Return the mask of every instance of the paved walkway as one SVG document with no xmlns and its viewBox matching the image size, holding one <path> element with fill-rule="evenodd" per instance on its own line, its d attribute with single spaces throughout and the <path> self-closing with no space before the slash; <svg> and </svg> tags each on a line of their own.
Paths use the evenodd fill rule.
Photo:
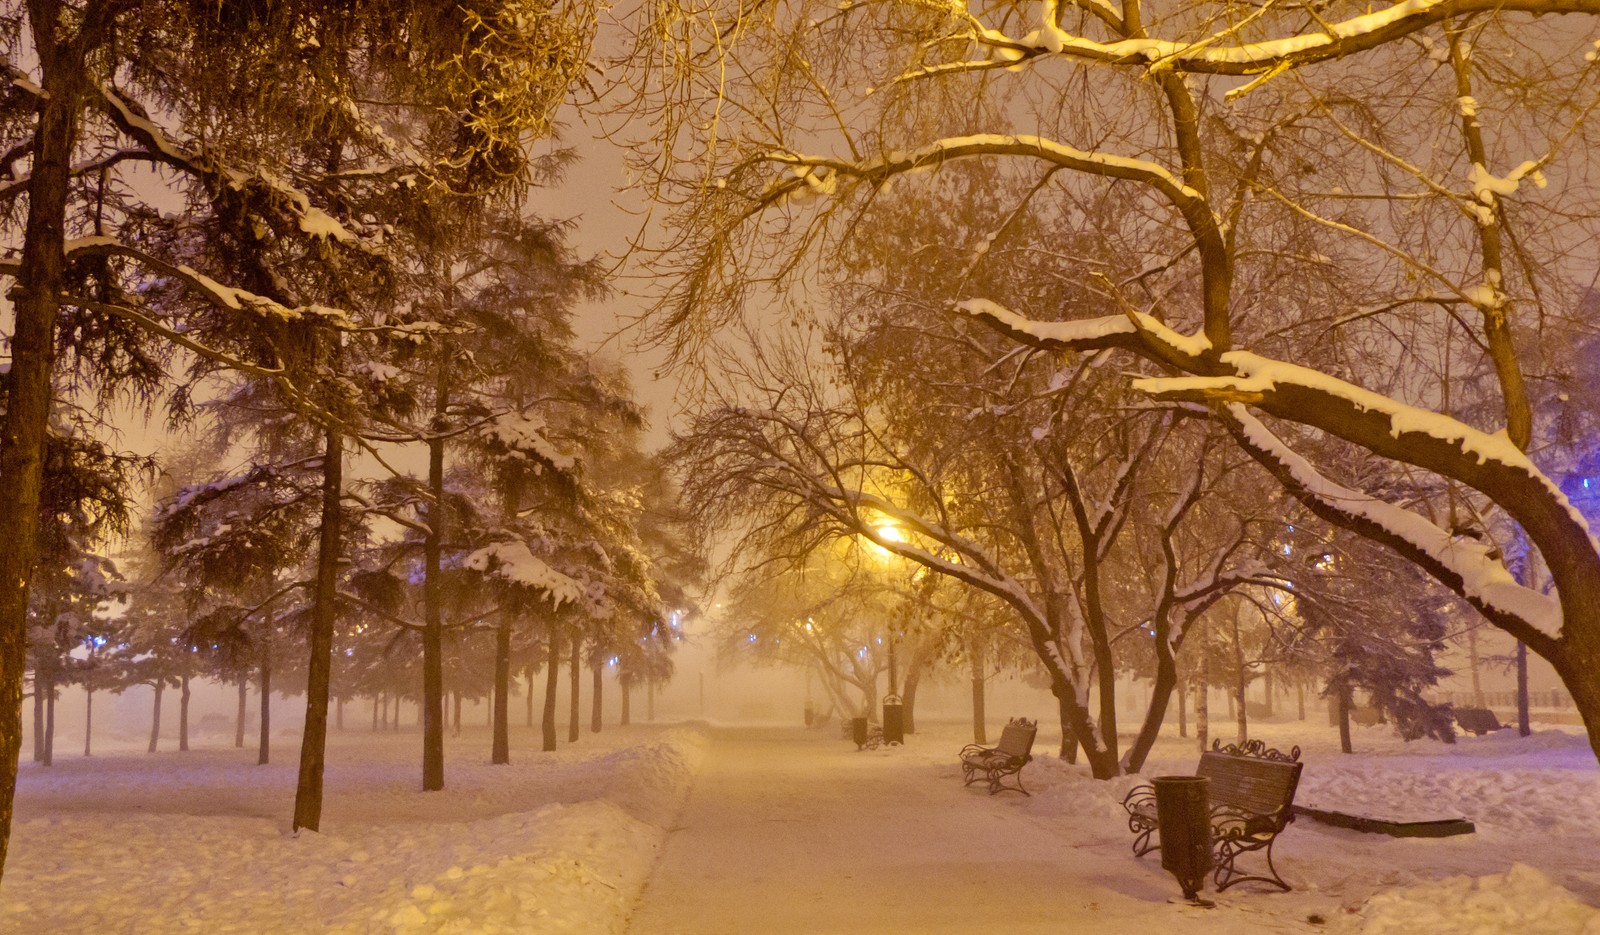
<svg viewBox="0 0 1600 935">
<path fill-rule="evenodd" d="M 1153 907 L 1169 918 L 1199 911 L 1163 905 L 1176 887 L 1156 873 L 1129 873 L 1126 835 L 1075 844 L 1029 809 L 1034 800 L 1008 793 L 992 797 L 962 786 L 953 755 L 937 759 L 918 749 L 857 752 L 835 730 L 731 729 L 715 730 L 705 766 L 632 917 L 630 935 L 765 935 L 840 933 L 1137 932 L 1148 928 Z"/>
</svg>

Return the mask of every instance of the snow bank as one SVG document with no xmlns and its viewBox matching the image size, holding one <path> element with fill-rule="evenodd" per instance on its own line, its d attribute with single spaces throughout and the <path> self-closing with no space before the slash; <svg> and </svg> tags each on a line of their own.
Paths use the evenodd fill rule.
<svg viewBox="0 0 1600 935">
<path fill-rule="evenodd" d="M 1478 877 L 1457 876 L 1430 883 L 1381 893 L 1371 898 L 1358 915 L 1350 918 L 1339 930 L 1370 935 L 1408 935 L 1425 932 L 1494 935 L 1513 933 L 1520 935 L 1600 935 L 1600 910 L 1584 904 L 1535 868 L 1515 863 L 1507 873 Z"/>
<path fill-rule="evenodd" d="M 537 731 L 514 730 L 512 766 L 486 764 L 486 729 L 451 742 L 445 792 L 417 792 L 416 734 L 334 734 L 322 833 L 289 834 L 285 826 L 293 791 L 294 759 L 281 750 L 282 763 L 256 768 L 248 751 L 198 750 L 185 754 L 65 759 L 50 771 L 24 764 L 12 853 L 0 891 L 0 933 L 72 932 L 337 933 L 619 933 L 702 761 L 706 741 L 696 728 L 609 730 L 552 753 L 537 753 Z"/>
</svg>

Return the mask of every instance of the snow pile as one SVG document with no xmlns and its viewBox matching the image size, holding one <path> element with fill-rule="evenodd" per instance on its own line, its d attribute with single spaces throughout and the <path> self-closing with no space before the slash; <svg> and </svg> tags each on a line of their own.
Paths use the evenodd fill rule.
<svg viewBox="0 0 1600 935">
<path fill-rule="evenodd" d="M 0 894 L 0 933 L 71 932 L 196 932 L 258 935 L 542 932 L 619 933 L 699 769 L 706 743 L 697 729 L 608 728 L 552 753 L 537 753 L 537 730 L 513 729 L 513 765 L 488 764 L 486 727 L 449 741 L 446 791 L 417 792 L 417 735 L 353 732 L 332 734 L 323 833 L 288 834 L 295 770 L 292 754 L 267 767 L 255 767 L 250 752 L 202 748 L 181 755 L 113 755 L 64 759 L 49 771 L 23 763 L 17 825 Z"/>
<path fill-rule="evenodd" d="M 1478 877 L 1457 876 L 1430 883 L 1379 893 L 1370 899 L 1357 917 L 1342 929 L 1368 935 L 1410 935 L 1425 932 L 1495 935 L 1514 932 L 1520 935 L 1600 935 L 1600 910 L 1585 904 L 1537 870 L 1523 864 L 1514 864 L 1507 873 Z"/>
</svg>

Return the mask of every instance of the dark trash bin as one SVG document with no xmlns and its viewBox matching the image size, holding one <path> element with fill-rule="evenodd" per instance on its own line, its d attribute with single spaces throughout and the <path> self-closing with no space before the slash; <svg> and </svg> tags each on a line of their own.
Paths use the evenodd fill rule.
<svg viewBox="0 0 1600 935">
<path fill-rule="evenodd" d="M 1195 901 L 1212 864 L 1208 796 L 1208 778 L 1193 776 L 1166 776 L 1153 778 L 1163 867 L 1177 878 L 1186 899 Z"/>
<path fill-rule="evenodd" d="M 852 718 L 852 739 L 859 748 L 864 747 L 867 743 L 869 735 L 868 732 L 868 719 L 865 717 Z"/>
<path fill-rule="evenodd" d="M 883 739 L 886 744 L 902 744 L 904 740 L 904 709 L 899 696 L 891 694 L 885 697 L 882 709 Z"/>
</svg>

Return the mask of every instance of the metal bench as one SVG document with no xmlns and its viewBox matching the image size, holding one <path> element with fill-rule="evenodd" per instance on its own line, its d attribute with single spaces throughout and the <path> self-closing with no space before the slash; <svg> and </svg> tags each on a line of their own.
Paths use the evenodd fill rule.
<svg viewBox="0 0 1600 935">
<path fill-rule="evenodd" d="M 1021 784 L 1020 771 L 1031 759 L 1031 750 L 1037 731 L 1037 723 L 1024 718 L 1012 718 L 1004 729 L 999 743 L 992 748 L 970 743 L 960 751 L 964 782 L 968 786 L 980 780 L 987 780 L 990 795 L 1008 789 L 1031 795 Z M 1004 784 L 1007 777 L 1015 777 L 1015 785 Z"/>
<path fill-rule="evenodd" d="M 1455 718 L 1462 730 L 1479 735 L 1504 729 L 1505 725 L 1501 724 L 1492 710 L 1486 708 L 1470 707 L 1459 707 L 1454 709 Z"/>
<path fill-rule="evenodd" d="M 1195 775 L 1207 777 L 1215 887 L 1219 892 L 1237 883 L 1252 881 L 1267 883 L 1287 891 L 1292 889 L 1278 874 L 1272 862 L 1272 846 L 1276 838 L 1294 818 L 1293 800 L 1301 773 L 1300 750 L 1296 746 L 1287 754 L 1266 747 L 1261 741 L 1248 741 L 1240 746 L 1213 741 L 1212 750 L 1203 753 Z M 1153 786 L 1143 784 L 1130 790 L 1122 803 L 1128 814 L 1129 829 L 1136 835 L 1132 848 L 1139 857 L 1158 847 L 1153 838 L 1159 829 Z M 1248 874 L 1235 867 L 1238 856 L 1255 851 L 1265 851 L 1266 874 Z"/>
</svg>

